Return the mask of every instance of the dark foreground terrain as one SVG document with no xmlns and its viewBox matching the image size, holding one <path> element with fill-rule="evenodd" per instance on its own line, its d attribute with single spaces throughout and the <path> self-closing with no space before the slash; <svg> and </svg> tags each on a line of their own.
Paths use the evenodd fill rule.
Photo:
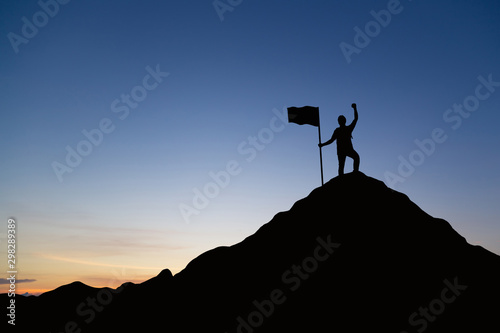
<svg viewBox="0 0 500 333">
<path fill-rule="evenodd" d="M 255 233 L 239 243 L 229 247 L 217 247 L 192 260 L 184 270 L 173 276 L 167 268 L 157 276 L 141 284 L 125 284 L 116 289 L 89 287 L 77 281 L 36 297 L 16 297 L 16 330 L 24 332 L 269 332 L 495 332 L 500 331 L 500 257 L 479 246 L 470 245 L 446 221 L 429 216 L 403 194 L 387 188 L 382 182 L 358 172 L 333 179 L 293 205 L 289 211 L 279 213 Z M 2 304 L 8 304 L 7 295 L 0 295 Z M 5 317 L 2 325 L 12 330 Z"/>
</svg>

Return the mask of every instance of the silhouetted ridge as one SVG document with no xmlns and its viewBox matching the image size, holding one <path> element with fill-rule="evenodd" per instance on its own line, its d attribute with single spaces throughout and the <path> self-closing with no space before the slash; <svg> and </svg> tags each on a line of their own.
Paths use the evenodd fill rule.
<svg viewBox="0 0 500 333">
<path fill-rule="evenodd" d="M 41 298 L 50 297 L 66 297 L 68 298 L 77 295 L 85 295 L 94 290 L 96 290 L 96 288 L 91 287 L 79 281 L 77 281 L 61 286 L 51 291 L 44 293 L 39 296 Z"/>
<path fill-rule="evenodd" d="M 290 210 L 278 213 L 254 234 L 232 246 L 215 248 L 193 259 L 184 270 L 172 277 L 170 270 L 164 270 L 157 276 L 141 284 L 127 284 L 115 290 L 111 301 L 89 322 L 74 314 L 74 308 L 84 297 L 73 300 L 64 308 L 57 293 L 47 293 L 52 299 L 42 304 L 63 313 L 66 307 L 73 311 L 64 315 L 75 320 L 83 332 L 140 331 L 153 331 L 161 327 L 173 332 L 320 332 L 324 331 L 347 332 L 377 331 L 392 332 L 490 332 L 498 329 L 499 303 L 491 301 L 500 298 L 500 257 L 478 246 L 472 246 L 443 219 L 434 218 L 423 211 L 405 195 L 387 187 L 380 181 L 358 172 L 338 176 L 295 203 Z M 35 299 L 28 312 L 38 324 L 36 331 L 62 329 L 65 316 L 50 316 L 37 312 L 42 303 Z M 104 293 L 103 289 L 94 289 L 89 294 Z M 31 320 L 24 328 L 34 330 Z"/>
</svg>

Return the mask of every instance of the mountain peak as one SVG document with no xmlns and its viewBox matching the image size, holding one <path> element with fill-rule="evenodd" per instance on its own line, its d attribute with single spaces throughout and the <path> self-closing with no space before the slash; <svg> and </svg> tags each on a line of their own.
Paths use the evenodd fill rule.
<svg viewBox="0 0 500 333">
<path fill-rule="evenodd" d="M 322 329 L 327 321 L 332 327 L 343 328 L 349 327 L 354 331 L 368 330 L 370 326 L 359 321 L 360 313 L 369 322 L 379 322 L 388 332 L 392 329 L 401 331 L 410 326 L 409 316 L 426 302 L 432 301 L 447 282 L 471 285 L 481 276 L 493 286 L 492 276 L 500 277 L 500 258 L 481 248 L 472 246 L 443 219 L 433 217 L 423 211 L 404 194 L 388 188 L 383 182 L 357 172 L 336 177 L 295 203 L 289 211 L 279 213 L 255 233 L 241 242 L 230 247 L 220 247 L 202 254 L 174 277 L 180 289 L 198 295 L 200 312 L 215 305 L 233 325 L 221 324 L 228 332 L 246 328 L 255 328 L 247 320 L 257 309 L 256 301 L 272 299 L 274 290 L 277 302 L 285 298 L 286 318 L 270 318 L 267 324 L 257 325 L 260 331 L 302 330 Z M 462 318 L 464 309 L 480 316 L 478 308 L 471 305 L 469 298 L 463 297 L 462 307 L 446 311 L 452 319 L 442 326 L 435 324 L 434 328 L 474 326 Z M 483 287 L 476 286 L 468 295 L 477 301 L 493 289 L 500 295 L 499 287 L 479 290 Z M 214 290 L 231 290 L 239 296 L 220 297 Z M 383 318 L 381 304 L 392 310 L 390 317 Z M 199 279 L 200 272 L 211 272 L 210 276 Z M 244 310 L 234 311 L 238 303 Z M 185 304 L 185 311 L 193 305 Z"/>
</svg>

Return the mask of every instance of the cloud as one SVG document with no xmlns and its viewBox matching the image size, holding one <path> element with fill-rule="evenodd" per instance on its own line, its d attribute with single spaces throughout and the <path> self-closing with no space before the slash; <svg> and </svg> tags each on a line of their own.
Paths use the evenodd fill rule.
<svg viewBox="0 0 500 333">
<path fill-rule="evenodd" d="M 178 238 L 181 232 L 174 230 L 144 229 L 138 228 L 114 227 L 110 227 L 95 225 L 90 225 L 70 224 L 64 225 L 52 223 L 52 225 L 57 227 L 58 234 L 51 236 L 59 239 L 64 238 L 71 243 L 72 249 L 92 249 L 97 253 L 106 253 L 106 255 L 128 255 L 135 253 L 139 250 L 143 253 L 146 251 L 154 252 L 163 251 L 174 251 L 186 249 L 188 247 L 181 244 Z"/>
<path fill-rule="evenodd" d="M 16 284 L 19 283 L 25 283 L 34 282 L 37 280 L 35 279 L 17 279 L 15 280 Z M 2 278 L 0 278 L 0 285 L 3 284 L 9 284 L 11 283 L 8 279 Z"/>
<path fill-rule="evenodd" d="M 92 261 L 75 259 L 66 257 L 56 256 L 50 255 L 40 254 L 41 257 L 48 259 L 59 261 L 74 263 L 93 266 L 101 266 L 105 267 L 124 268 L 134 269 L 149 270 L 161 270 L 164 268 L 160 267 L 151 267 L 131 265 L 111 264 L 107 263 L 103 263 Z"/>
</svg>

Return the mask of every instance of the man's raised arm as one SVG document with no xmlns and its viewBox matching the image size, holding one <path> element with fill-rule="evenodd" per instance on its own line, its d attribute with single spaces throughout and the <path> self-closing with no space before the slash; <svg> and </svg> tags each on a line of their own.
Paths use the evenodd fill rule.
<svg viewBox="0 0 500 333">
<path fill-rule="evenodd" d="M 354 112 L 354 119 L 352 123 L 350 124 L 354 127 L 356 124 L 358 120 L 358 115 L 356 103 L 354 103 L 350 106 L 353 108 Z"/>
</svg>

